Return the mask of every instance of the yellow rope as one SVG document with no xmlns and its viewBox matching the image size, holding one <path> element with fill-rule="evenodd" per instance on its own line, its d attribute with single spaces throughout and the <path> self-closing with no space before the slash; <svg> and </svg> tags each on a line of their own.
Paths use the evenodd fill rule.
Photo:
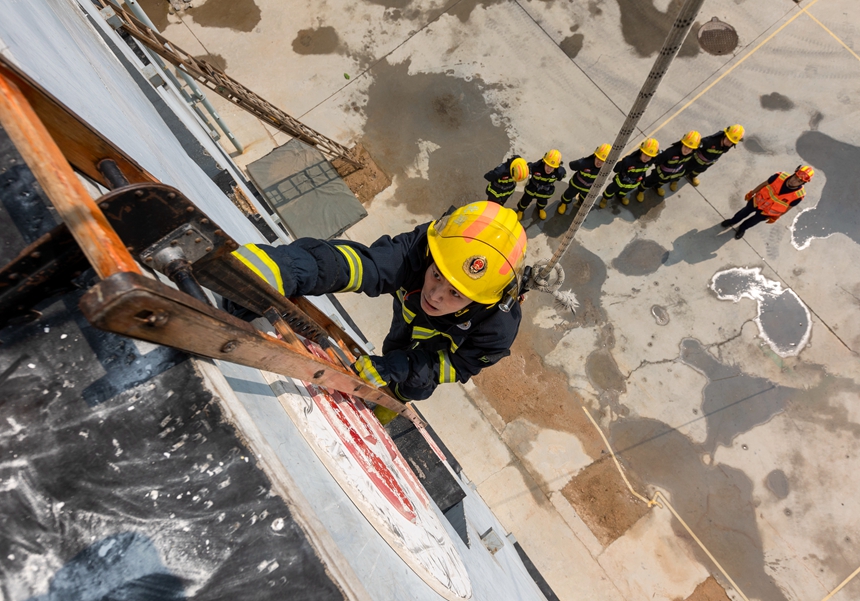
<svg viewBox="0 0 860 601">
<path fill-rule="evenodd" d="M 665 126 L 673 120 L 713 87 L 756 52 L 791 23 L 805 12 L 806 8 L 800 8 L 802 9 L 790 18 L 749 52 L 705 88 L 659 125 L 658 127 L 648 134 L 648 137 L 652 137 Z M 820 0 L 813 0 L 807 5 L 807 9 L 816 3 Z"/>
<path fill-rule="evenodd" d="M 583 406 L 581 407 L 598 432 L 603 440 L 616 466 L 631 494 L 637 498 L 648 504 L 649 507 L 656 505 L 660 507 L 665 506 L 657 500 L 658 496 L 662 500 L 664 504 L 716 566 L 738 594 L 746 601 L 749 601 L 748 597 L 745 595 L 716 559 L 677 512 L 666 497 L 659 491 L 656 492 L 653 499 L 649 500 L 634 490 L 628 479 L 604 433 L 588 410 Z"/>
<path fill-rule="evenodd" d="M 821 601 L 827 601 L 830 599 L 846 585 L 856 576 L 860 573 L 860 567 L 859 567 L 849 576 L 832 591 L 826 596 Z"/>
</svg>

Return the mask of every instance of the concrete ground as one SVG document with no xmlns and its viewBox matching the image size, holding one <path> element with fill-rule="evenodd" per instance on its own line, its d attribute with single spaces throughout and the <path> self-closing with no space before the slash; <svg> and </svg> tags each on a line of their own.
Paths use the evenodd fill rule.
<svg viewBox="0 0 860 601">
<path fill-rule="evenodd" d="M 642 119 L 634 142 L 653 132 L 665 146 L 693 127 L 708 135 L 738 121 L 747 127 L 746 141 L 705 174 L 698 189 L 684 183 L 677 192 L 592 212 L 563 261 L 568 283 L 583 304 L 575 316 L 555 309 L 549 296 L 533 291 L 526 300 L 524 322 L 512 356 L 464 386 L 445 386 L 421 406 L 480 493 L 538 566 L 561 600 L 722 599 L 781 601 L 822 600 L 860 565 L 860 497 L 853 473 L 860 455 L 860 340 L 858 259 L 860 208 L 849 193 L 860 154 L 860 24 L 854 0 L 708 0 L 697 21 L 718 18 L 736 28 L 740 44 L 727 56 L 708 55 L 689 39 Z M 346 234 L 365 243 L 438 216 L 448 207 L 483 198 L 483 174 L 514 151 L 534 160 L 555 146 L 571 161 L 614 138 L 681 3 L 677 0 L 476 1 L 374 0 L 306 3 L 295 0 L 195 0 L 184 13 L 169 14 L 166 0 L 140 1 L 169 40 L 226 68 L 226 72 L 286 111 L 341 142 L 364 144 L 394 183 L 366 206 L 370 215 Z M 789 170 L 805 162 L 818 170 L 802 204 L 774 225 L 760 224 L 739 241 L 716 225 L 742 207 L 744 193 L 777 170 Z M 247 150 L 236 162 L 246 164 L 289 139 L 227 103 L 213 99 Z M 556 215 L 554 199 L 545 223 L 526 211 L 530 261 L 549 257 L 573 217 Z M 343 296 L 341 300 L 370 338 L 379 344 L 389 321 L 390 300 Z M 584 408 L 599 422 L 636 489 L 647 497 L 660 490 L 702 544 L 665 508 L 650 508 L 630 496 Z M 860 599 L 860 581 L 853 580 L 832 599 Z"/>
</svg>

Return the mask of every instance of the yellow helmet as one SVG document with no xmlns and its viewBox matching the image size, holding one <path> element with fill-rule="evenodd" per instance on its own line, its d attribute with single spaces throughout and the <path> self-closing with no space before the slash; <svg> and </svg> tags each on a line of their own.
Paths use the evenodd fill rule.
<svg viewBox="0 0 860 601">
<path fill-rule="evenodd" d="M 724 132 L 726 136 L 733 144 L 737 144 L 743 139 L 745 131 L 743 126 L 739 124 L 735 124 L 725 128 Z"/>
<path fill-rule="evenodd" d="M 494 304 L 501 300 L 507 288 L 521 278 L 527 243 L 526 234 L 514 211 L 503 207 L 495 202 L 481 201 L 460 207 L 451 214 L 431 223 L 428 229 L 428 243 L 434 262 L 439 270 L 453 287 L 470 300 L 483 304 Z"/>
<path fill-rule="evenodd" d="M 697 131 L 693 130 L 686 133 L 681 140 L 682 144 L 687 147 L 695 150 L 700 146 L 701 140 L 701 134 Z"/>
<path fill-rule="evenodd" d="M 654 138 L 648 138 L 642 142 L 639 147 L 639 150 L 645 154 L 653 158 L 658 154 L 659 150 L 659 142 Z"/>
<path fill-rule="evenodd" d="M 510 174 L 513 179 L 518 182 L 525 180 L 529 175 L 529 170 L 527 161 L 520 156 L 512 161 L 510 168 Z"/>
<path fill-rule="evenodd" d="M 612 146 L 609 144 L 602 144 L 596 149 L 594 153 L 597 158 L 602 161 L 606 161 L 607 158 L 611 150 Z"/>
<path fill-rule="evenodd" d="M 562 156 L 560 151 L 556 149 L 552 149 L 545 154 L 543 158 L 544 163 L 548 165 L 553 168 L 558 168 L 562 160 Z"/>
<path fill-rule="evenodd" d="M 809 182 L 811 180 L 815 173 L 814 169 L 810 166 L 806 165 L 801 165 L 796 168 L 795 175 L 805 183 Z"/>
</svg>

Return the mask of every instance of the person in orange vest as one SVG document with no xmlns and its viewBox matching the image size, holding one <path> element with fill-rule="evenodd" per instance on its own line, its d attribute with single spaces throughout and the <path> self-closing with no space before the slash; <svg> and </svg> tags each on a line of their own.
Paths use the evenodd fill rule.
<svg viewBox="0 0 860 601">
<path fill-rule="evenodd" d="M 814 175 L 814 169 L 806 165 L 799 165 L 793 173 L 780 172 L 775 174 L 745 195 L 745 199 L 749 202 L 729 219 L 722 221 L 720 225 L 725 228 L 731 227 L 743 221 L 736 231 L 735 239 L 741 239 L 747 229 L 764 221 L 773 223 L 793 206 L 799 203 L 805 195 L 804 185 L 809 182 Z"/>
</svg>

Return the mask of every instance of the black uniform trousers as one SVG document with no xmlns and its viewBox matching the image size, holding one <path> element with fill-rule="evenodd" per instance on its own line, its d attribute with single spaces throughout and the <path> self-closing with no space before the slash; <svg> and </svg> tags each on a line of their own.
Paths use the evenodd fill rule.
<svg viewBox="0 0 860 601">
<path fill-rule="evenodd" d="M 743 221 L 737 230 L 738 234 L 742 234 L 750 228 L 764 221 L 767 221 L 769 218 L 756 208 L 754 202 L 750 201 L 733 216 L 724 222 L 728 226 L 733 226 L 739 222 Z"/>
</svg>

